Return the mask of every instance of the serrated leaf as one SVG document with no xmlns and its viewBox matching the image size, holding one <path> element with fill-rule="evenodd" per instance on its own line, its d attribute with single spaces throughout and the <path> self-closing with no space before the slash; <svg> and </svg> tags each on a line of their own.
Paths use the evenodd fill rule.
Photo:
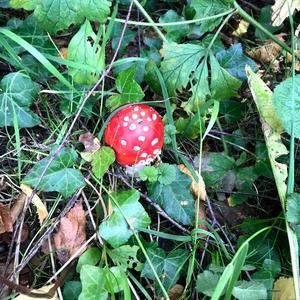
<svg viewBox="0 0 300 300">
<path fill-rule="evenodd" d="M 197 292 L 202 293 L 207 296 L 212 296 L 219 281 L 221 275 L 217 274 L 214 274 L 212 271 L 206 270 L 205 271 L 199 274 L 198 273 L 196 285 Z M 222 296 L 224 293 L 223 291 Z"/>
<path fill-rule="evenodd" d="M 264 300 L 262 299 L 267 299 L 267 290 L 265 286 L 261 283 L 257 281 L 238 281 L 233 289 L 232 294 L 235 297 L 240 300 L 246 300 L 259 299 Z"/>
<path fill-rule="evenodd" d="M 22 8 L 26 10 L 33 10 L 36 6 L 39 0 L 10 0 L 10 4 L 12 8 L 16 9 L 20 9 Z"/>
<path fill-rule="evenodd" d="M 173 251 L 166 255 L 163 249 L 157 248 L 150 248 L 146 251 L 152 264 L 162 283 L 166 290 L 168 290 L 175 285 L 178 280 L 180 276 L 182 267 L 183 267 L 184 263 L 187 259 L 189 254 L 187 250 L 179 249 Z M 146 277 L 152 280 L 156 280 L 153 272 L 148 262 L 146 262 L 142 271 L 141 274 L 142 277 Z"/>
<path fill-rule="evenodd" d="M 164 185 L 159 182 L 149 185 L 148 191 L 150 197 L 160 205 L 167 213 L 171 217 L 180 223 L 187 225 L 192 225 L 194 221 L 194 200 L 189 188 L 191 184 L 191 180 L 188 175 L 181 173 L 177 167 L 176 170 L 176 176 L 174 181 L 168 185 Z"/>
<path fill-rule="evenodd" d="M 99 228 L 99 232 L 101 236 L 115 248 L 127 242 L 128 240 L 133 234 L 124 217 L 129 221 L 132 227 L 136 230 L 147 227 L 151 221 L 148 215 L 141 204 L 139 203 L 140 193 L 134 189 L 120 192 L 115 192 L 110 195 L 114 200 L 112 202 L 113 212 L 111 216 L 107 219 L 103 221 Z M 115 201 L 117 202 L 120 207 L 120 209 L 116 206 Z"/>
<path fill-rule="evenodd" d="M 109 15 L 110 11 L 111 2 L 106 0 L 98 0 L 100 1 L 90 0 L 38 0 L 38 2 L 34 12 L 35 17 L 43 28 L 51 33 L 56 33 L 60 30 L 67 29 L 70 25 L 75 24 L 81 24 L 86 17 L 90 22 L 91 21 L 105 22 L 108 15 Z"/>
<path fill-rule="evenodd" d="M 160 69 L 162 73 L 169 90 L 173 90 L 173 92 L 176 90 L 180 91 L 187 86 L 188 82 L 190 81 L 189 77 L 196 69 L 201 60 L 204 56 L 206 51 L 205 48 L 195 44 L 178 44 L 171 42 L 164 45 L 161 51 L 163 58 Z"/>
<path fill-rule="evenodd" d="M 101 254 L 98 248 L 94 247 L 87 249 L 79 258 L 76 268 L 76 272 L 80 273 L 81 269 L 84 265 L 90 265 L 95 266 L 99 261 L 101 257 Z"/>
<path fill-rule="evenodd" d="M 220 0 L 192 0 L 191 2 L 191 6 L 195 9 L 196 13 L 194 17 L 194 19 L 202 18 L 216 15 L 228 10 L 228 8 L 224 1 Z M 200 24 L 200 28 L 201 32 L 205 33 L 206 32 L 211 31 L 217 27 L 220 23 L 222 20 L 222 16 L 221 18 L 217 18 L 203 21 Z"/>
<path fill-rule="evenodd" d="M 294 79 L 294 87 L 293 84 L 293 78 L 289 78 L 282 82 L 275 88 L 273 96 L 273 103 L 275 107 L 277 115 L 281 121 L 287 133 L 291 134 L 291 124 L 293 123 L 295 137 L 300 138 L 300 118 L 298 117 L 300 112 L 300 75 L 296 75 Z M 294 96 L 295 102 L 293 106 L 292 100 L 293 102 L 292 95 L 292 91 L 294 91 Z"/>
<path fill-rule="evenodd" d="M 93 154 L 92 159 L 92 169 L 93 173 L 97 178 L 101 178 L 105 173 L 108 169 L 111 164 L 115 161 L 115 153 L 113 149 L 109 147 L 105 146 L 103 146 Z"/>
<path fill-rule="evenodd" d="M 210 56 L 211 72 L 211 94 L 213 99 L 218 100 L 228 100 L 232 97 L 237 95 L 238 89 L 239 89 L 241 85 L 241 81 L 229 74 L 228 71 L 221 67 L 216 58 L 211 54 Z"/>
<path fill-rule="evenodd" d="M 153 166 L 145 166 L 141 171 L 140 169 L 139 175 L 141 179 L 141 180 L 145 181 L 148 180 L 150 182 L 156 182 L 158 177 L 158 169 Z"/>
<path fill-rule="evenodd" d="M 80 171 L 71 167 L 74 165 L 77 159 L 77 153 L 73 149 L 65 147 L 59 153 L 52 162 L 49 167 L 37 188 L 42 191 L 49 192 L 56 191 L 61 193 L 64 197 L 68 197 L 74 193 L 78 189 L 84 186 L 85 184 L 84 178 Z M 22 182 L 35 188 L 38 181 L 45 167 L 48 163 L 50 157 L 46 157 L 38 162 L 29 172 L 25 177 Z"/>
<path fill-rule="evenodd" d="M 247 79 L 247 77 L 245 71 L 245 66 L 247 65 L 251 67 L 253 71 L 256 71 L 256 63 L 250 58 L 246 56 L 243 52 L 242 45 L 240 43 L 232 45 L 230 48 L 221 51 L 216 54 L 216 57 L 221 67 L 228 71 L 231 75 L 242 81 Z"/>
<path fill-rule="evenodd" d="M 177 166 L 166 163 L 161 163 L 158 168 L 159 173 L 158 177 L 158 181 L 162 184 L 164 185 L 168 185 L 175 181 L 176 180 Z"/>
<path fill-rule="evenodd" d="M 24 128 L 33 127 L 40 124 L 40 120 L 38 116 L 30 110 L 30 107 L 37 96 L 39 91 L 38 85 L 31 80 L 27 75 L 17 72 L 4 76 L 0 83 L 1 94 L 0 95 L 0 127 L 9 126 L 14 126 L 14 119 L 18 123 L 19 128 Z"/>
<path fill-rule="evenodd" d="M 73 36 L 68 46 L 68 54 L 67 56 L 68 60 L 92 67 L 94 71 L 83 70 L 79 68 L 69 67 L 69 73 L 73 78 L 76 83 L 85 84 L 92 84 L 96 82 L 100 74 L 103 70 L 105 66 L 105 52 L 101 49 L 100 45 L 96 45 L 94 44 L 97 38 L 91 26 L 90 22 L 86 20 L 84 24 L 80 28 L 78 32 Z"/>
</svg>

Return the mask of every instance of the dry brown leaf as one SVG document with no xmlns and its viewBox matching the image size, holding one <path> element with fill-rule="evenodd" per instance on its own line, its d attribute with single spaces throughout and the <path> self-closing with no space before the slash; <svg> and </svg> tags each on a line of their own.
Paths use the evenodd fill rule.
<svg viewBox="0 0 300 300">
<path fill-rule="evenodd" d="M 295 63 L 295 69 L 296 71 L 300 71 L 300 60 L 296 60 Z M 289 53 L 287 53 L 287 60 L 290 62 L 292 62 L 292 55 Z M 300 55 L 300 50 L 295 51 L 296 54 L 299 55 Z"/>
<path fill-rule="evenodd" d="M 56 292 L 55 295 L 51 298 L 38 297 L 33 297 L 21 294 L 15 298 L 13 299 L 18 300 L 37 300 L 35 299 L 44 300 L 59 300 L 58 294 Z M 54 284 L 50 285 L 44 286 L 43 287 L 39 289 L 35 289 L 30 292 L 36 293 L 40 293 L 43 294 L 48 293 L 51 288 L 54 287 Z"/>
<path fill-rule="evenodd" d="M 272 7 L 272 25 L 275 26 L 280 26 L 285 19 L 289 16 L 289 12 L 292 16 L 295 10 L 300 10 L 300 0 L 275 0 L 275 4 Z"/>
<path fill-rule="evenodd" d="M 240 36 L 246 33 L 248 30 L 250 24 L 246 21 L 242 19 L 239 23 L 239 24 L 236 30 L 234 32 L 233 30 L 233 35 L 238 36 Z"/>
<path fill-rule="evenodd" d="M 74 206 L 65 217 L 61 218 L 60 225 L 58 232 L 54 236 L 54 244 L 57 251 L 58 256 L 59 260 L 63 263 L 67 261 L 82 245 L 86 240 L 86 222 L 85 213 L 82 206 L 82 202 Z"/>
<path fill-rule="evenodd" d="M 292 277 L 287 278 L 283 277 L 280 277 L 274 284 L 273 290 L 272 293 L 272 300 L 294 300 L 296 299 L 294 287 L 294 282 Z"/>
<path fill-rule="evenodd" d="M 47 209 L 45 205 L 38 196 L 39 195 L 35 194 L 32 200 L 32 203 L 36 206 L 40 224 L 42 224 L 45 219 L 48 215 L 48 213 Z M 32 188 L 24 184 L 22 184 L 21 183 L 20 188 L 24 194 L 29 198 L 33 190 L 32 189 Z"/>
<path fill-rule="evenodd" d="M 92 157 L 95 152 L 101 147 L 101 144 L 98 138 L 93 136 L 91 133 L 84 133 L 86 134 L 81 134 L 79 137 L 79 142 L 83 144 L 85 148 L 85 151 L 81 153 L 82 158 L 87 161 L 92 161 Z"/>
<path fill-rule="evenodd" d="M 250 57 L 263 63 L 270 66 L 270 67 L 273 71 L 277 71 L 279 68 L 279 62 L 278 58 L 281 52 L 281 46 L 280 46 L 276 43 L 270 39 L 266 41 L 266 42 L 263 46 L 256 48 L 246 52 Z M 280 34 L 275 36 L 282 41 L 284 41 L 284 40 L 283 36 L 286 34 Z"/>
<path fill-rule="evenodd" d="M 11 214 L 10 209 L 8 205 L 4 205 L 0 203 L 0 233 L 11 232 L 13 231 L 13 220 Z"/>
<path fill-rule="evenodd" d="M 61 53 L 59 53 L 62 58 L 67 59 L 68 52 L 68 48 L 62 47 L 64 48 L 62 48 L 58 51 Z"/>
</svg>

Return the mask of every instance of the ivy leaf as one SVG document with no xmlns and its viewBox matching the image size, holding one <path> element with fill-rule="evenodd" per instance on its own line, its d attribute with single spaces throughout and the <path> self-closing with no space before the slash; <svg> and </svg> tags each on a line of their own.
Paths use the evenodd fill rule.
<svg viewBox="0 0 300 300">
<path fill-rule="evenodd" d="M 199 274 L 198 274 L 197 278 L 196 285 L 197 292 L 202 293 L 207 296 L 212 296 L 219 281 L 221 275 L 220 275 L 208 270 L 205 270 L 205 271 Z M 224 293 L 224 291 L 223 291 L 221 295 L 225 294 Z"/>
<path fill-rule="evenodd" d="M 20 128 L 24 128 L 33 127 L 40 124 L 40 120 L 38 116 L 30 110 L 30 107 L 37 96 L 39 91 L 39 86 L 35 83 L 26 75 L 18 72 L 14 72 L 4 76 L 0 83 L 0 88 L 1 92 L 0 97 L 0 127 L 9 126 L 14 126 L 15 118 Z"/>
<path fill-rule="evenodd" d="M 211 71 L 211 90 L 212 98 L 216 99 L 217 100 L 229 100 L 230 97 L 235 96 L 237 95 L 238 89 L 239 89 L 241 85 L 241 81 L 231 75 L 228 71 L 221 67 L 216 58 L 211 53 L 210 57 Z"/>
<path fill-rule="evenodd" d="M 243 50 L 241 45 L 240 43 L 232 45 L 230 48 L 221 51 L 216 54 L 216 57 L 222 67 L 223 68 L 229 72 L 229 74 L 233 76 L 242 81 L 246 80 L 247 78 L 245 71 L 245 66 L 248 65 L 252 68 L 252 70 L 256 71 L 256 63 L 250 58 L 243 54 Z"/>
<path fill-rule="evenodd" d="M 158 177 L 158 181 L 162 184 L 164 185 L 168 185 L 175 181 L 176 179 L 176 173 L 178 169 L 177 166 L 166 163 L 161 163 L 158 168 L 159 173 Z"/>
<path fill-rule="evenodd" d="M 191 2 L 191 6 L 195 9 L 196 13 L 194 17 L 194 19 L 208 17 L 216 15 L 228 10 L 228 6 L 221 0 L 192 0 Z M 222 20 L 222 16 L 221 18 L 217 18 L 209 20 L 202 21 L 200 24 L 200 29 L 202 33 L 203 33 L 214 30 L 221 22 Z"/>
<path fill-rule="evenodd" d="M 181 273 L 181 271 L 185 262 L 188 258 L 189 254 L 187 250 L 182 249 L 178 249 L 170 252 L 167 256 L 163 249 L 154 247 L 156 248 L 149 248 L 147 251 L 149 258 L 152 263 L 154 268 L 165 288 L 168 290 L 175 285 L 179 278 Z M 142 271 L 141 274 L 142 277 L 146 277 L 152 280 L 156 280 L 153 272 L 148 263 L 146 262 Z"/>
<path fill-rule="evenodd" d="M 179 41 L 189 33 L 189 26 L 186 24 L 182 24 L 184 25 L 168 26 L 164 27 L 164 29 L 167 33 L 166 37 L 169 41 L 173 41 L 177 42 Z M 178 15 L 176 11 L 172 10 L 168 10 L 164 15 L 159 18 L 159 22 L 161 23 L 178 22 L 185 21 L 184 17 Z"/>
<path fill-rule="evenodd" d="M 195 44 L 179 44 L 172 42 L 164 45 L 161 51 L 163 58 L 160 69 L 162 73 L 166 83 L 170 91 L 174 91 L 177 90 L 181 92 L 184 87 L 185 89 L 188 83 L 189 83 L 191 74 L 195 71 L 200 61 L 204 56 L 206 51 L 205 48 Z"/>
<path fill-rule="evenodd" d="M 84 1 L 76 0 L 38 0 L 34 13 L 36 18 L 42 27 L 47 31 L 54 34 L 61 30 L 67 29 L 70 25 L 75 24 L 81 24 L 85 18 L 90 21 L 97 21 L 103 23 L 105 22 L 108 15 L 109 15 L 110 11 L 111 2 L 106 0 L 93 1 L 89 0 L 82 0 Z"/>
<path fill-rule="evenodd" d="M 138 191 L 134 189 L 124 191 L 111 193 L 111 198 L 115 199 L 112 202 L 113 212 L 111 216 L 107 219 L 103 221 L 99 228 L 99 232 L 102 237 L 115 248 L 126 243 L 133 234 L 126 221 L 124 217 L 129 221 L 132 227 L 136 230 L 147 227 L 151 222 L 151 221 L 148 215 L 141 204 L 139 202 L 140 195 Z M 116 206 L 115 201 L 117 202 L 120 207 L 120 209 Z"/>
<path fill-rule="evenodd" d="M 82 285 L 82 291 L 78 299 L 81 300 L 103 300 L 107 299 L 108 294 L 105 287 L 106 279 L 105 275 L 106 275 L 104 270 L 98 267 L 89 265 L 83 265 L 80 272 L 80 278 Z"/>
<path fill-rule="evenodd" d="M 63 299 L 66 300 L 77 300 L 82 290 L 82 286 L 80 281 L 66 281 L 64 285 L 63 294 Z"/>
<path fill-rule="evenodd" d="M 84 264 L 85 265 L 92 265 L 92 266 L 96 265 L 99 261 L 101 257 L 101 255 L 99 249 L 95 247 L 94 247 L 87 249 L 79 258 L 76 268 L 76 270 L 79 274 L 80 272 L 80 271 Z"/>
<path fill-rule="evenodd" d="M 139 84 L 135 81 L 134 77 L 136 72 L 136 68 L 133 66 L 120 73 L 117 78 L 116 83 L 116 87 L 118 91 L 121 94 L 110 97 L 107 101 L 106 106 L 111 110 L 112 110 L 119 106 L 128 102 L 132 102 L 133 103 L 137 102 L 143 98 L 144 97 L 144 93 L 142 89 Z"/>
<path fill-rule="evenodd" d="M 238 281 L 233 289 L 232 294 L 234 297 L 240 300 L 265 299 L 267 299 L 267 290 L 265 286 L 261 283 L 257 281 Z"/>
<path fill-rule="evenodd" d="M 294 81 L 294 87 L 293 84 L 293 79 L 289 78 L 278 85 L 275 89 L 273 96 L 273 102 L 278 116 L 282 122 L 283 126 L 287 133 L 291 134 L 291 125 L 293 121 L 294 133 L 295 137 L 300 138 L 300 118 L 298 117 L 300 112 L 300 87 L 299 89 L 300 81 L 300 75 L 296 75 Z M 294 109 L 292 102 L 292 95 L 291 91 L 295 90 L 294 91 L 294 100 L 295 98 Z"/>
<path fill-rule="evenodd" d="M 116 50 L 118 44 L 120 39 L 121 33 L 123 29 L 123 24 L 116 22 L 115 22 L 113 26 L 112 33 L 111 41 L 111 45 L 113 50 Z M 127 28 L 122 39 L 121 44 L 119 51 L 119 54 L 125 53 L 124 52 L 129 43 L 133 41 L 135 38 L 137 33 Z"/>
<path fill-rule="evenodd" d="M 90 22 L 86 20 L 84 24 L 80 28 L 78 32 L 74 35 L 69 44 L 68 49 L 68 60 L 85 65 L 91 67 L 93 71 L 83 70 L 80 68 L 69 67 L 69 73 L 73 78 L 76 83 L 85 84 L 92 84 L 96 82 L 100 74 L 105 66 L 105 53 L 99 45 L 94 44 L 97 38 L 91 26 Z"/>
<path fill-rule="evenodd" d="M 140 169 L 139 175 L 141 179 L 141 180 L 145 181 L 148 180 L 150 182 L 156 182 L 158 177 L 158 169 L 153 166 L 145 166 L 141 171 Z"/>
<path fill-rule="evenodd" d="M 115 153 L 113 149 L 109 147 L 105 146 L 103 146 L 93 154 L 92 159 L 92 169 L 93 173 L 97 178 L 101 178 L 105 173 L 108 169 L 111 164 L 115 161 Z"/>
<path fill-rule="evenodd" d="M 56 191 L 62 194 L 65 198 L 70 196 L 78 189 L 84 186 L 85 184 L 84 178 L 80 171 L 71 167 L 75 164 L 78 156 L 74 149 L 64 147 L 54 159 L 42 179 L 38 189 L 43 191 L 48 192 Z M 48 163 L 50 157 L 46 157 L 38 162 L 29 172 L 25 177 L 22 182 L 35 188 L 38 181 L 45 167 Z M 49 154 L 52 154 L 54 150 Z"/>
<path fill-rule="evenodd" d="M 177 221 L 185 225 L 192 225 L 194 220 L 194 200 L 192 195 L 189 189 L 191 184 L 191 180 L 188 175 L 184 174 L 176 167 L 176 176 L 174 181 L 169 184 L 165 185 L 160 183 L 159 181 L 153 184 L 149 184 L 148 190 L 149 196 L 161 206 L 167 213 L 171 217 Z"/>
<path fill-rule="evenodd" d="M 10 0 L 10 6 L 15 9 L 20 9 L 22 8 L 26 10 L 33 10 L 36 6 L 39 0 Z"/>
</svg>

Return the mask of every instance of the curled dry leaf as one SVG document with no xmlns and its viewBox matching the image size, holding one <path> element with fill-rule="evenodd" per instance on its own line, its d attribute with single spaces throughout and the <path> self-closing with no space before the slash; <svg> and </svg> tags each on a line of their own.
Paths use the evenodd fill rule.
<svg viewBox="0 0 300 300">
<path fill-rule="evenodd" d="M 85 160 L 91 163 L 93 154 L 101 147 L 101 144 L 98 138 L 94 137 L 91 133 L 84 133 L 86 134 L 81 134 L 79 137 L 79 142 L 83 144 L 85 148 L 85 152 L 81 152 L 81 157 Z"/>
<path fill-rule="evenodd" d="M 74 255 L 86 240 L 86 222 L 85 213 L 82 206 L 82 203 L 78 203 L 72 208 L 66 216 L 62 218 L 60 222 L 60 226 L 58 232 L 54 236 L 54 243 L 57 253 L 59 259 L 61 263 L 65 263 L 72 255 Z"/>
<path fill-rule="evenodd" d="M 195 199 L 200 198 L 199 208 L 198 217 L 199 215 L 199 220 L 206 220 L 206 214 L 204 204 L 205 199 L 207 194 L 206 193 L 205 184 L 201 175 L 197 174 L 199 179 L 199 182 L 195 181 L 195 180 L 190 171 L 182 164 L 181 164 L 177 166 L 180 170 L 182 172 L 190 177 L 192 181 L 190 188 L 192 193 L 193 193 Z M 206 230 L 208 230 L 206 226 L 202 224 L 199 224 L 199 228 Z"/>
<path fill-rule="evenodd" d="M 265 44 L 260 47 L 251 50 L 246 52 L 249 56 L 258 61 L 265 64 L 270 66 L 270 67 L 273 71 L 277 71 L 279 68 L 279 61 L 278 59 L 282 49 L 279 45 L 270 39 L 265 42 Z M 284 38 L 285 34 L 280 34 L 275 36 L 282 41 L 284 41 Z"/>
<path fill-rule="evenodd" d="M 39 195 L 35 194 L 32 200 L 32 203 L 36 206 L 40 224 L 42 224 L 44 220 L 48 215 L 48 213 L 47 209 L 45 205 L 38 196 Z M 24 184 L 21 184 L 20 187 L 23 193 L 29 198 L 33 190 L 32 189 L 32 188 Z"/>
<path fill-rule="evenodd" d="M 295 10 L 300 10 L 300 0 L 275 0 L 275 2 L 273 6 L 272 7 L 272 18 L 271 16 L 273 26 L 280 26 L 285 19 L 289 16 L 289 12 L 292 16 Z"/>
<path fill-rule="evenodd" d="M 295 69 L 296 71 L 300 71 L 300 60 L 296 60 L 295 63 Z M 290 62 L 292 62 L 292 55 L 289 53 L 287 53 L 287 60 Z M 300 55 L 300 50 L 295 51 L 296 54 L 299 55 Z"/>
<path fill-rule="evenodd" d="M 54 296 L 50 298 L 48 297 L 43 297 L 43 295 L 44 295 L 50 291 L 50 289 L 54 287 L 54 284 L 50 284 L 52 285 L 43 286 L 42 288 L 32 290 L 31 292 L 36 294 L 34 297 L 21 294 L 15 298 L 13 299 L 18 300 L 31 300 L 35 299 L 46 300 L 59 300 L 58 294 L 56 292 Z M 41 294 L 41 297 L 37 297 L 39 296 L 37 294 Z"/>
<path fill-rule="evenodd" d="M 239 23 L 237 28 L 233 31 L 233 35 L 237 36 L 241 36 L 247 32 L 250 24 L 246 21 L 242 19 Z"/>
</svg>

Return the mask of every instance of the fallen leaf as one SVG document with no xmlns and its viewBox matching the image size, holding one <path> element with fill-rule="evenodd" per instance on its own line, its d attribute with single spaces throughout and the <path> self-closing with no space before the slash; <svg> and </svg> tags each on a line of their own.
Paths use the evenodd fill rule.
<svg viewBox="0 0 300 300">
<path fill-rule="evenodd" d="M 59 259 L 61 263 L 65 263 L 70 257 L 76 253 L 76 252 L 82 245 L 86 240 L 86 231 L 85 233 L 86 226 L 86 222 L 85 213 L 82 206 L 82 202 L 74 206 L 65 217 L 61 218 L 60 225 L 58 232 L 54 236 L 54 243 L 57 253 Z M 82 252 L 85 250 L 83 248 Z"/>
<path fill-rule="evenodd" d="M 93 154 L 101 147 L 101 144 L 98 138 L 94 137 L 91 133 L 84 133 L 86 134 L 81 134 L 79 137 L 79 142 L 83 144 L 85 148 L 85 151 L 80 153 L 82 158 L 87 161 L 90 162 L 92 161 Z"/>
<path fill-rule="evenodd" d="M 248 55 L 254 59 L 259 61 L 269 66 L 273 71 L 277 71 L 279 68 L 279 62 L 278 58 L 281 52 L 282 48 L 276 43 L 270 39 L 265 42 L 265 44 L 260 47 L 251 50 L 246 52 Z M 283 35 L 284 36 L 286 35 L 284 34 L 280 34 L 275 36 L 282 41 L 284 41 Z"/>
<path fill-rule="evenodd" d="M 184 290 L 184 287 L 183 286 L 179 284 L 175 284 L 168 292 L 168 294 L 171 300 L 175 300 L 179 299 L 182 294 Z"/>
<path fill-rule="evenodd" d="M 44 220 L 48 215 L 48 213 L 47 209 L 45 205 L 38 196 L 39 195 L 35 194 L 32 200 L 32 203 L 36 206 L 40 224 L 42 225 L 42 224 Z M 21 184 L 20 187 L 23 193 L 29 198 L 33 190 L 32 189 L 32 188 L 27 185 L 23 184 Z"/>
<path fill-rule="evenodd" d="M 250 24 L 246 21 L 242 19 L 239 23 L 237 28 L 234 32 L 233 30 L 233 35 L 237 36 L 241 36 L 247 32 Z"/>
<path fill-rule="evenodd" d="M 13 222 L 9 206 L 7 205 L 0 204 L 0 233 L 11 232 L 13 231 Z"/>
<path fill-rule="evenodd" d="M 62 47 L 64 48 L 62 48 L 59 50 L 59 54 L 62 58 L 67 59 L 68 52 L 68 48 Z"/>
<path fill-rule="evenodd" d="M 296 71 L 300 71 L 300 60 L 297 60 L 296 58 L 295 65 L 295 69 Z M 287 53 L 287 60 L 290 62 L 292 62 L 292 55 L 289 53 Z M 300 55 L 300 50 L 298 50 L 294 52 L 296 53 L 294 54 Z"/>
<path fill-rule="evenodd" d="M 13 299 L 17 300 L 33 300 L 37 299 L 42 300 L 59 300 L 58 294 L 56 292 L 54 296 L 50 298 L 42 297 L 33 297 L 21 294 Z M 39 289 L 35 289 L 30 292 L 37 293 L 37 294 L 39 293 L 43 294 L 48 293 L 51 288 L 54 287 L 54 284 L 50 285 L 44 286 L 43 287 Z"/>
<path fill-rule="evenodd" d="M 280 277 L 274 284 L 273 290 L 272 293 L 272 300 L 294 300 L 296 299 L 294 287 L 294 282 L 292 277 L 287 278 L 283 277 Z"/>
<path fill-rule="evenodd" d="M 285 19 L 289 16 L 289 12 L 292 16 L 295 10 L 300 10 L 300 0 L 275 0 L 275 2 L 273 6 L 272 7 L 272 16 L 271 18 L 273 27 L 274 26 L 280 26 Z"/>
</svg>

